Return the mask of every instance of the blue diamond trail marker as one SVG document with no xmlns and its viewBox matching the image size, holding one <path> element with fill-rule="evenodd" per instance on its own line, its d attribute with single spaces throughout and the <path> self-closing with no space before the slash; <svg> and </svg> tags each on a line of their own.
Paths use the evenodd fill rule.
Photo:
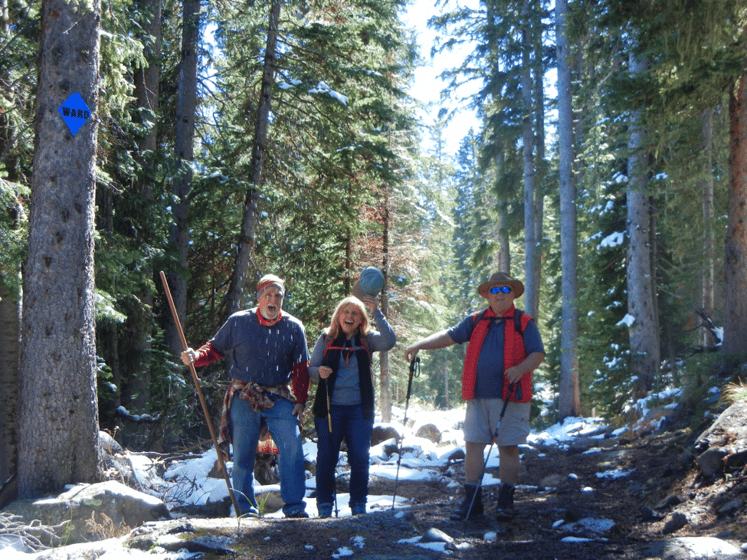
<svg viewBox="0 0 747 560">
<path fill-rule="evenodd" d="M 60 114 L 74 136 L 91 115 L 88 107 L 80 94 L 76 92 L 71 95 L 62 105 L 59 109 Z"/>
</svg>

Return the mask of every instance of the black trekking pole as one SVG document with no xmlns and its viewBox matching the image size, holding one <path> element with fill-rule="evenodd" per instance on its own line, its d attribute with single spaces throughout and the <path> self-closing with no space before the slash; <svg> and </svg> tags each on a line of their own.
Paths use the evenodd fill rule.
<svg viewBox="0 0 747 560">
<path fill-rule="evenodd" d="M 481 489 L 484 475 L 491 452 L 496 439 L 509 402 L 514 394 L 516 383 L 511 383 L 509 386 L 509 393 L 508 397 L 504 403 L 499 417 L 498 422 L 493 434 L 487 456 L 486 456 L 481 474 L 476 488 L 472 498 L 464 520 L 467 521 L 469 518 L 474 504 L 475 498 Z"/>
<path fill-rule="evenodd" d="M 329 390 L 329 384 L 325 381 L 327 407 L 327 412 L 328 426 L 330 437 L 330 446 L 333 451 L 335 447 L 333 439 L 333 431 L 331 415 L 331 406 Z M 339 459 L 339 452 L 338 457 L 333 459 L 335 460 L 333 471 L 333 493 L 335 512 L 335 517 L 338 518 L 338 507 L 336 485 L 336 469 L 337 459 Z"/>
<path fill-rule="evenodd" d="M 408 385 L 406 396 L 406 403 L 403 422 L 403 425 L 406 429 L 407 414 L 411 392 L 413 377 L 419 377 L 420 373 L 420 357 L 415 357 L 410 363 Z M 398 476 L 401 462 L 402 450 L 402 439 L 404 438 L 404 434 L 399 440 L 398 453 L 397 467 L 395 481 L 395 486 L 392 504 L 392 509 L 394 509 L 398 484 Z M 417 367 L 417 373 L 416 370 L 416 365 Z"/>
</svg>

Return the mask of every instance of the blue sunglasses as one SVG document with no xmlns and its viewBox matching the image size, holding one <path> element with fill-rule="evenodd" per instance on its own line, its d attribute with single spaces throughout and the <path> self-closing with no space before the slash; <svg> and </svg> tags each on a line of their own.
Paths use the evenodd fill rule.
<svg viewBox="0 0 747 560">
<path fill-rule="evenodd" d="M 502 292 L 507 294 L 512 292 L 512 288 L 509 286 L 495 286 L 490 288 L 490 293 L 495 294 Z"/>
</svg>

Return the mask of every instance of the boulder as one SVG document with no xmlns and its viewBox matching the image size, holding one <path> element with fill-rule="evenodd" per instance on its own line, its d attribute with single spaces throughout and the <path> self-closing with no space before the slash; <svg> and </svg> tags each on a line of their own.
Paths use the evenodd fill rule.
<svg viewBox="0 0 747 560">
<path fill-rule="evenodd" d="M 434 443 L 440 443 L 441 439 L 441 432 L 435 424 L 430 423 L 422 425 L 418 428 L 415 435 L 422 438 L 427 439 Z"/>
<path fill-rule="evenodd" d="M 699 436 L 694 445 L 694 451 L 696 455 L 696 462 L 705 476 L 714 476 L 722 473 L 725 467 L 732 469 L 741 469 L 747 457 L 747 401 L 738 401 L 728 407 L 710 427 Z"/>
<path fill-rule="evenodd" d="M 83 542 L 102 539 L 115 533 L 122 534 L 146 522 L 172 518 L 164 502 L 159 499 L 132 489 L 118 481 L 108 481 L 91 485 L 81 484 L 71 487 L 61 495 L 33 500 L 19 500 L 10 504 L 5 511 L 19 516 L 27 522 L 38 520 L 44 525 L 57 526 L 67 521 L 68 542 Z"/>
<path fill-rule="evenodd" d="M 646 552 L 646 558 L 654 557 L 663 560 L 736 560 L 745 558 L 738 548 L 720 539 L 712 537 L 682 537 L 664 541 L 659 541 L 652 544 Z"/>
<path fill-rule="evenodd" d="M 373 428 L 371 440 L 371 445 L 374 446 L 393 438 L 398 440 L 401 436 L 400 432 L 392 424 L 376 424 Z"/>
</svg>

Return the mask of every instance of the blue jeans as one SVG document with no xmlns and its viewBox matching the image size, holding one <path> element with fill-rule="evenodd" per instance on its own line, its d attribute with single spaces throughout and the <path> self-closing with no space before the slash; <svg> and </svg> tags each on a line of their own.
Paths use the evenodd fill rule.
<svg viewBox="0 0 747 560">
<path fill-rule="evenodd" d="M 348 451 L 348 460 L 350 467 L 350 506 L 365 505 L 367 500 L 369 473 L 369 455 L 373 425 L 373 418 L 364 418 L 361 405 L 343 406 L 333 405 L 330 412 L 332 423 L 332 433 L 330 434 L 327 418 L 314 417 L 318 437 L 316 474 L 317 486 L 317 504 L 329 504 L 334 502 L 335 476 L 335 468 L 337 464 L 342 440 L 345 439 Z"/>
<path fill-rule="evenodd" d="M 291 414 L 295 405 L 284 399 L 276 399 L 274 407 L 255 412 L 246 400 L 237 397 L 232 399 L 230 414 L 234 464 L 232 474 L 232 483 L 240 511 L 237 515 L 256 514 L 258 507 L 253 489 L 255 461 L 262 420 L 264 420 L 273 439 L 279 450 L 279 463 L 281 495 L 284 502 L 283 511 L 286 516 L 305 510 L 305 473 L 302 440 L 297 418 Z"/>
</svg>

